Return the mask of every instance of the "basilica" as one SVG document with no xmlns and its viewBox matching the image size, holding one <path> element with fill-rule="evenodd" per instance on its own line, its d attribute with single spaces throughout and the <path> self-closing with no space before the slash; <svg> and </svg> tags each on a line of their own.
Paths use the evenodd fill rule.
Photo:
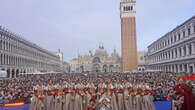
<svg viewBox="0 0 195 110">
<path fill-rule="evenodd" d="M 113 49 L 113 52 L 110 54 L 108 54 L 107 50 L 103 47 L 105 46 L 100 45 L 95 51 L 96 52 L 89 51 L 88 54 L 84 55 L 78 55 L 78 58 L 75 58 L 71 60 L 69 64 L 70 68 L 70 72 L 105 72 L 121 72 L 121 56 L 117 53 L 116 49 Z M 137 56 L 138 66 L 137 70 L 140 71 L 145 71 L 146 62 L 145 61 L 145 56 L 147 52 L 141 51 L 139 52 L 137 52 Z"/>
<path fill-rule="evenodd" d="M 78 58 L 72 59 L 70 62 L 70 71 L 73 72 L 120 72 L 120 68 L 121 60 L 119 55 L 116 50 L 115 48 L 110 56 L 104 47 L 100 45 L 95 51 L 94 54 L 91 50 L 87 55 L 78 55 Z"/>
</svg>

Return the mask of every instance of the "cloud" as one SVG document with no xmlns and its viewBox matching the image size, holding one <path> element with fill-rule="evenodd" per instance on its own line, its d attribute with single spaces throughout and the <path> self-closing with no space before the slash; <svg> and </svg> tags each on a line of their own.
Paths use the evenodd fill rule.
<svg viewBox="0 0 195 110">
<path fill-rule="evenodd" d="M 120 0 L 2 0 L 0 10 L 0 24 L 8 28 L 13 31 L 22 35 L 27 39 L 51 51 L 55 51 L 59 48 L 63 51 L 65 56 L 65 60 L 69 60 L 77 56 L 77 51 L 79 48 L 82 53 L 86 53 L 90 49 L 96 49 L 101 41 L 105 46 L 106 50 L 107 48 L 110 54 L 115 46 L 118 52 L 122 51 L 121 50 L 120 13 L 119 6 L 120 8 Z M 189 18 L 195 14 L 195 10 L 194 6 L 195 2 L 194 0 L 137 0 L 137 38 L 138 50 L 146 50 L 148 45 L 169 31 Z"/>
</svg>

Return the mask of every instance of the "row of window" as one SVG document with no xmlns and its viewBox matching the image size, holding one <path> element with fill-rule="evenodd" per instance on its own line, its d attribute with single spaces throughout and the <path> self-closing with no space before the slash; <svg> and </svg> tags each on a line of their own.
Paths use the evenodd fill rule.
<svg viewBox="0 0 195 110">
<path fill-rule="evenodd" d="M 160 43 L 157 42 L 155 46 L 154 44 L 154 47 L 149 48 L 149 52 L 153 52 L 163 48 L 171 44 L 181 40 L 182 39 L 188 37 L 192 34 L 195 33 L 195 24 L 193 27 L 191 26 L 188 27 L 187 32 L 186 30 L 182 30 L 182 32 L 178 32 L 176 35 L 176 33 L 173 35 L 172 35 L 167 39 L 163 41 L 160 41 Z"/>
<path fill-rule="evenodd" d="M 160 70 L 160 71 L 175 72 L 185 72 L 194 73 L 195 72 L 195 68 L 193 66 L 189 66 L 189 64 L 174 64 L 172 65 L 166 65 L 160 66 L 162 65 L 154 66 L 149 66 L 149 69 Z"/>
<path fill-rule="evenodd" d="M 177 58 L 188 55 L 191 55 L 193 50 L 192 45 L 187 45 L 187 46 L 176 48 L 167 52 L 164 52 L 155 56 L 149 56 L 149 61 L 152 62 L 156 62 L 164 60 L 168 60 L 173 58 Z"/>
<path fill-rule="evenodd" d="M 50 56 L 44 53 L 35 52 L 36 50 L 31 47 L 28 46 L 22 43 L 19 43 L 19 41 L 16 41 L 12 40 L 9 38 L 1 34 L 0 35 L 0 50 L 3 50 L 16 53 L 19 54 L 32 57 L 34 58 L 38 58 L 46 60 L 48 59 L 52 60 L 56 61 L 54 60 L 58 61 L 60 59 L 56 56 Z"/>
<path fill-rule="evenodd" d="M 30 67 L 35 66 L 41 68 L 47 66 L 49 66 L 50 65 L 51 67 L 56 65 L 57 64 L 48 64 L 40 62 L 35 61 L 22 58 L 18 57 L 10 56 L 3 54 L 1 54 L 0 57 L 0 65 L 5 65 L 20 66 Z"/>
</svg>

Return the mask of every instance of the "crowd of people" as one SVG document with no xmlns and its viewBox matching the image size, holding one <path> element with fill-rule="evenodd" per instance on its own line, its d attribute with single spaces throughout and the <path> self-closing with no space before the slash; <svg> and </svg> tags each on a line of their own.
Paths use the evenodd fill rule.
<svg viewBox="0 0 195 110">
<path fill-rule="evenodd" d="M 20 102 L 31 103 L 30 110 L 129 110 L 130 107 L 133 110 L 155 110 L 154 106 L 153 101 L 164 101 L 171 100 L 174 93 L 173 87 L 178 84 L 178 77 L 182 74 L 171 73 L 151 72 L 149 73 L 87 73 L 89 74 L 81 73 L 53 74 L 32 75 L 28 75 L 18 78 L 14 78 L 0 81 L 0 100 L 2 100 L 2 103 L 11 103 Z M 187 81 L 189 87 L 193 88 L 195 81 Z"/>
</svg>

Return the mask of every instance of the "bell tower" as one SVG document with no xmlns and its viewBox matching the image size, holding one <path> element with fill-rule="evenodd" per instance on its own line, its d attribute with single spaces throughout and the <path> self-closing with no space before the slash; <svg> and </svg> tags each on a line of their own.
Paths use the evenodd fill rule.
<svg viewBox="0 0 195 110">
<path fill-rule="evenodd" d="M 137 51 L 136 34 L 136 9 L 135 4 L 136 6 L 136 1 L 134 0 L 121 0 L 120 4 L 120 8 L 121 26 L 121 44 L 122 50 L 121 48 L 122 54 L 122 71 L 125 72 L 129 72 L 135 70 L 137 70 L 138 65 L 137 60 Z"/>
</svg>

